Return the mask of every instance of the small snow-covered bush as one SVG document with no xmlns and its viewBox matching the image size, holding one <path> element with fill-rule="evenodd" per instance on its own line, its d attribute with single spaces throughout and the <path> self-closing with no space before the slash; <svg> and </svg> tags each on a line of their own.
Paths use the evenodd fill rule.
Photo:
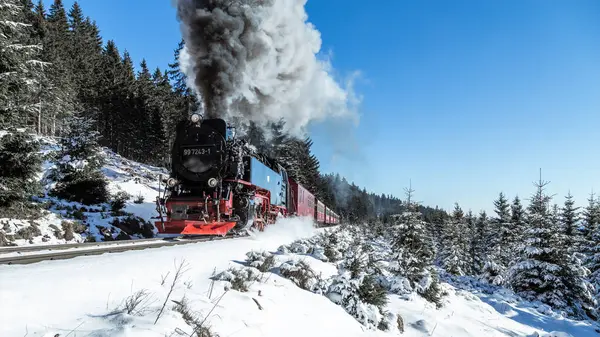
<svg viewBox="0 0 600 337">
<path fill-rule="evenodd" d="M 430 277 L 426 278 L 423 278 L 421 282 L 417 291 L 421 297 L 430 302 L 435 304 L 437 308 L 441 308 L 443 304 L 442 298 L 448 294 L 442 290 L 440 286 L 439 278 L 436 271 L 431 267 L 429 273 Z"/>
<path fill-rule="evenodd" d="M 67 134 L 60 141 L 60 149 L 54 161 L 54 166 L 48 177 L 56 182 L 54 188 L 50 191 L 50 195 L 87 205 L 105 203 L 109 196 L 107 188 L 108 183 L 100 169 L 105 161 L 99 142 L 100 134 L 93 129 L 93 121 L 84 117 L 79 112 L 67 118 Z"/>
<path fill-rule="evenodd" d="M 299 287 L 303 289 L 311 291 L 318 283 L 319 276 L 312 269 L 309 264 L 304 261 L 295 261 L 291 260 L 284 263 L 279 267 L 280 274 L 284 277 L 292 281 Z"/>
<path fill-rule="evenodd" d="M 349 273 L 344 273 L 334 277 L 326 295 L 331 301 L 343 307 L 347 312 L 358 320 L 362 324 L 366 327 L 373 330 L 378 328 L 383 316 L 380 312 L 380 310 L 376 305 L 363 302 L 360 298 L 359 291 L 362 282 L 358 279 L 351 279 Z"/>
<path fill-rule="evenodd" d="M 111 211 L 113 215 L 117 215 L 121 214 L 125 206 L 127 201 L 131 196 L 131 195 L 124 191 L 118 191 L 113 197 L 112 195 L 112 199 L 110 202 L 111 207 Z"/>
<path fill-rule="evenodd" d="M 505 274 L 505 270 L 501 266 L 496 263 L 492 261 L 487 261 L 484 266 L 482 272 L 481 279 L 490 284 L 499 286 L 504 283 L 503 275 Z"/>
<path fill-rule="evenodd" d="M 385 288 L 375 281 L 373 276 L 368 275 L 363 278 L 361 283 L 357 291 L 359 297 L 361 301 L 365 303 L 372 304 L 380 308 L 384 307 L 387 303 L 387 292 Z"/>
<path fill-rule="evenodd" d="M 246 261 L 249 266 L 256 268 L 261 272 L 266 272 L 275 266 L 275 257 L 271 254 L 267 252 L 262 252 L 253 251 L 246 253 L 247 257 Z"/>
<path fill-rule="evenodd" d="M 141 204 L 143 203 L 145 199 L 143 195 L 141 193 L 139 194 L 138 194 L 134 200 L 134 203 L 137 204 Z"/>
<path fill-rule="evenodd" d="M 227 289 L 231 289 L 236 290 L 242 292 L 247 292 L 252 284 L 257 281 L 261 280 L 261 273 L 258 269 L 251 267 L 238 268 L 240 269 L 231 268 L 218 274 L 214 276 L 213 280 L 225 281 L 229 283 L 224 287 Z"/>
</svg>

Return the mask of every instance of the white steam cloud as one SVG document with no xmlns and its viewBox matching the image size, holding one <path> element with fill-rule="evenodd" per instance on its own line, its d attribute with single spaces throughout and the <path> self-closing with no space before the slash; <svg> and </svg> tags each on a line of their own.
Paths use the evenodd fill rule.
<svg viewBox="0 0 600 337">
<path fill-rule="evenodd" d="M 320 34 L 311 23 L 307 22 L 308 17 L 304 8 L 307 0 L 177 0 L 177 12 L 186 46 L 182 51 L 181 62 L 183 70 L 204 104 L 205 117 L 220 117 L 246 125 L 251 121 L 262 127 L 284 120 L 287 133 L 302 136 L 311 122 L 323 121 L 329 118 L 348 118 L 358 122 L 356 108 L 360 101 L 353 93 L 352 87 L 353 77 L 343 86 L 336 82 L 332 74 L 332 68 L 328 58 L 320 59 L 321 39 Z"/>
</svg>

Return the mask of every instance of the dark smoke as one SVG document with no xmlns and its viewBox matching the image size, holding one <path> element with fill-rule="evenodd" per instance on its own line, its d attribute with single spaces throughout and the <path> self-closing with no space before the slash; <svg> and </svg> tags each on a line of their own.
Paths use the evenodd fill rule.
<svg viewBox="0 0 600 337">
<path fill-rule="evenodd" d="M 188 52 L 194 65 L 195 85 L 205 102 L 205 115 L 210 118 L 218 117 L 224 114 L 228 109 L 227 100 L 242 83 L 242 73 L 247 61 L 252 54 L 247 47 L 248 43 L 254 45 L 253 40 L 249 35 L 258 29 L 257 21 L 247 14 L 249 9 L 260 5 L 264 1 L 250 0 L 243 1 L 219 0 L 182 0 L 177 4 L 178 15 L 185 26 L 184 35 Z"/>
<path fill-rule="evenodd" d="M 329 74 L 330 66 L 327 60 L 319 60 L 316 55 L 321 47 L 320 35 L 311 24 L 306 22 L 307 16 L 304 10 L 305 0 L 177 0 L 177 12 L 186 46 L 181 59 L 187 59 L 186 74 L 204 103 L 204 113 L 206 117 L 228 118 L 246 123 L 253 122 L 261 126 L 277 122 L 282 119 L 286 122 L 286 131 L 297 134 L 302 133 L 310 122 L 322 120 L 328 117 L 356 117 L 350 106 L 355 103 L 353 93 L 341 88 Z"/>
</svg>

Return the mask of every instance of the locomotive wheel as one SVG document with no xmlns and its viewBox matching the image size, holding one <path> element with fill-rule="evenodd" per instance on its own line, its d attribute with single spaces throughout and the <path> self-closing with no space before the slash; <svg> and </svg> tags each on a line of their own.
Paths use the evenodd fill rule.
<svg viewBox="0 0 600 337">
<path fill-rule="evenodd" d="M 255 216 L 254 212 L 254 206 L 245 205 L 247 207 L 239 207 L 240 203 L 235 201 L 236 205 L 235 213 L 239 218 L 239 219 L 235 227 L 240 230 L 247 229 L 253 226 Z M 248 201 L 246 198 L 246 202 Z M 241 202 L 243 204 L 244 201 Z"/>
</svg>

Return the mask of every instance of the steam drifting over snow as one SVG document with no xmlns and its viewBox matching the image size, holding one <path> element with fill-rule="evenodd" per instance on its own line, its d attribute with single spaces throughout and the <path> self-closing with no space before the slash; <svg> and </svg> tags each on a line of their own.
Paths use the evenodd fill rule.
<svg viewBox="0 0 600 337">
<path fill-rule="evenodd" d="M 359 101 L 352 92 L 353 76 L 343 88 L 332 76 L 332 68 L 328 59 L 319 59 L 317 55 L 321 48 L 320 32 L 308 21 L 304 7 L 307 0 L 177 0 L 177 12 L 186 46 L 182 51 L 180 60 L 185 73 L 204 103 L 205 117 L 229 118 L 243 125 L 253 122 L 262 127 L 285 120 L 285 131 L 291 134 L 302 135 L 309 123 L 333 117 L 357 119 L 355 108 Z"/>
</svg>

